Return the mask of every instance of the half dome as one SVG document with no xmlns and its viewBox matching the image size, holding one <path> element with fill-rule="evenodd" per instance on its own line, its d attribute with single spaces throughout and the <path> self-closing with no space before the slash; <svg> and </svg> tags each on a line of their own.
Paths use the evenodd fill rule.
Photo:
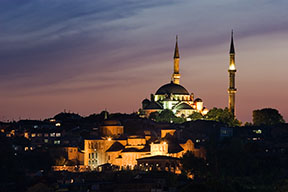
<svg viewBox="0 0 288 192">
<path fill-rule="evenodd" d="M 185 103 L 182 103 L 178 105 L 175 107 L 175 109 L 180 110 L 193 110 L 193 109 L 189 104 Z"/>
</svg>

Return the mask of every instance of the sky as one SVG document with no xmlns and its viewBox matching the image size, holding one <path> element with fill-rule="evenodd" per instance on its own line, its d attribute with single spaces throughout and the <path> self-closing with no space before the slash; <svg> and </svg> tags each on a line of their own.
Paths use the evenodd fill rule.
<svg viewBox="0 0 288 192">
<path fill-rule="evenodd" d="M 78 113 L 83 116 L 103 111 L 129 113 L 138 111 L 144 98 L 150 98 L 150 93 L 155 93 L 160 86 L 169 82 L 173 71 L 173 57 L 176 34 L 179 38 L 181 84 L 190 92 L 201 98 L 208 109 L 215 107 L 225 108 L 228 104 L 228 74 L 230 35 L 233 28 L 236 54 L 236 89 L 236 116 L 243 122 L 252 122 L 252 110 L 270 107 L 278 109 L 288 122 L 288 94 L 287 83 L 288 59 L 287 55 L 288 47 L 288 1 L 284 0 L 216 0 L 108 0 L 0 0 L 0 121 L 27 119 L 44 119 L 64 111 Z"/>
</svg>

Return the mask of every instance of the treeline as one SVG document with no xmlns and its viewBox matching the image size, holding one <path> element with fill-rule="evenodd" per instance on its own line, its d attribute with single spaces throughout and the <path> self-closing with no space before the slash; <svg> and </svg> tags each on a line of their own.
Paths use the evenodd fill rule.
<svg viewBox="0 0 288 192">
<path fill-rule="evenodd" d="M 226 125 L 230 127 L 241 126 L 242 122 L 235 118 L 231 112 L 229 111 L 227 107 L 223 109 L 214 107 L 205 115 L 202 114 L 198 112 L 195 112 L 186 118 L 182 117 L 177 117 L 171 110 L 167 109 L 166 109 L 161 112 L 152 112 L 148 118 L 157 122 L 180 123 L 182 123 L 188 120 L 192 121 L 201 120 L 210 120 L 215 121 L 226 124 Z M 263 108 L 265 109 L 261 109 L 255 110 L 253 112 L 253 123 L 246 123 L 243 125 L 249 126 L 253 125 L 257 126 L 262 125 L 276 125 L 281 123 L 285 123 L 285 122 L 282 115 L 278 112 L 278 110 L 270 108 Z"/>
</svg>

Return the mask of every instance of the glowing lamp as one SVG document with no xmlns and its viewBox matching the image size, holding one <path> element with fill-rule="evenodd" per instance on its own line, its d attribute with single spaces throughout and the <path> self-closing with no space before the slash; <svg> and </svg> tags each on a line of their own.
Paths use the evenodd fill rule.
<svg viewBox="0 0 288 192">
<path fill-rule="evenodd" d="M 231 64 L 229 67 L 229 70 L 236 70 L 235 64 Z"/>
</svg>

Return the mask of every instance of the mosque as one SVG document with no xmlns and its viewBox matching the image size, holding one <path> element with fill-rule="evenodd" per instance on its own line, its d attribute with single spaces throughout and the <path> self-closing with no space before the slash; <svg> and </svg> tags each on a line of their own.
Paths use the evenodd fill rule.
<svg viewBox="0 0 288 192">
<path fill-rule="evenodd" d="M 172 110 L 176 116 L 186 118 L 195 112 L 198 112 L 204 115 L 208 113 L 208 109 L 204 107 L 202 99 L 198 98 L 194 99 L 194 94 L 187 91 L 180 83 L 180 79 L 179 64 L 180 58 L 178 44 L 178 38 L 176 35 L 176 41 L 174 53 L 174 71 L 172 75 L 171 82 L 166 84 L 162 86 L 156 91 L 155 95 L 151 93 L 151 99 L 143 99 L 142 104 L 141 116 L 148 118 L 152 112 L 161 112 L 166 109 Z M 235 62 L 235 51 L 233 37 L 233 30 L 231 36 L 231 41 L 229 54 L 230 58 L 228 73 L 229 73 L 229 81 L 228 96 L 229 94 L 228 105 L 229 111 L 235 116 L 235 96 L 237 90 L 235 86 L 235 75 L 236 71 Z"/>
<path fill-rule="evenodd" d="M 156 91 L 155 95 L 151 94 L 150 100 L 146 99 L 142 100 L 142 117 L 147 117 L 153 112 L 160 112 L 166 109 L 172 110 L 176 116 L 185 118 L 194 113 L 194 112 L 198 112 L 204 115 L 208 113 L 208 109 L 204 107 L 202 99 L 198 98 L 194 99 L 194 94 L 187 91 L 187 89 L 180 85 L 180 79 L 179 64 L 180 58 L 178 44 L 178 37 L 176 37 L 176 41 L 174 53 L 174 71 L 172 75 L 171 82 L 166 84 L 162 86 Z"/>
</svg>

